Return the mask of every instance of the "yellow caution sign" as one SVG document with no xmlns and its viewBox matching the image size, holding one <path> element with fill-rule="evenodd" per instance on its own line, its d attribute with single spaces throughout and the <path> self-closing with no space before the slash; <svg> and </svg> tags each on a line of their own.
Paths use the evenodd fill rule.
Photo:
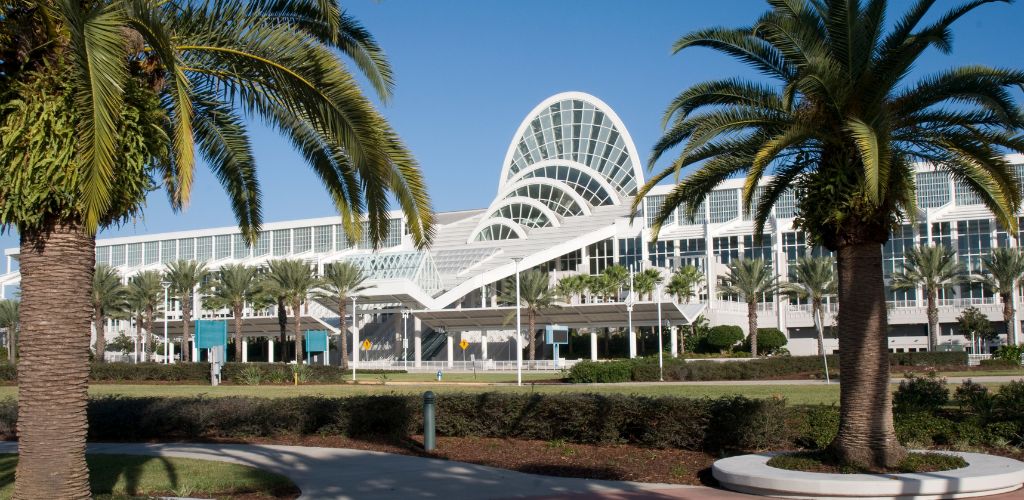
<svg viewBox="0 0 1024 500">
<path fill-rule="evenodd" d="M 465 339 L 462 339 L 459 345 L 460 348 L 465 351 L 468 347 L 469 346 L 469 342 Z"/>
<path fill-rule="evenodd" d="M 368 339 L 366 340 L 364 340 L 361 345 L 363 350 L 370 350 L 372 344 L 371 343 Z"/>
</svg>

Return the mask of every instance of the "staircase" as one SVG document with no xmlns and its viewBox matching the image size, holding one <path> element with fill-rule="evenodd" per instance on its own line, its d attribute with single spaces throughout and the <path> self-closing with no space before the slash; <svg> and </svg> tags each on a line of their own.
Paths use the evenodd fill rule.
<svg viewBox="0 0 1024 500">
<path fill-rule="evenodd" d="M 446 344 L 447 334 L 440 332 L 431 330 L 421 341 L 421 348 L 422 360 L 431 360 L 441 352 L 445 348 Z"/>
</svg>

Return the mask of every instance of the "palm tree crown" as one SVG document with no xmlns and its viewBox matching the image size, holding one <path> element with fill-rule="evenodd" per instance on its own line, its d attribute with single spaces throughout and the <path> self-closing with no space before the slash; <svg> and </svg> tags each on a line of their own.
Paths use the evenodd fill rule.
<svg viewBox="0 0 1024 500">
<path fill-rule="evenodd" d="M 934 350 L 937 346 L 939 331 L 937 300 L 939 291 L 948 289 L 967 280 L 967 275 L 962 265 L 957 262 L 955 252 L 950 248 L 943 245 L 931 245 L 911 248 L 906 254 L 903 269 L 892 274 L 891 279 L 893 289 L 909 289 L 924 288 L 927 300 L 927 313 L 929 321 L 929 347 Z"/>
<path fill-rule="evenodd" d="M 673 295 L 676 296 L 679 301 L 689 303 L 691 299 L 696 296 L 705 280 L 703 273 L 694 266 L 683 266 L 675 271 L 669 280 L 666 290 Z"/>
<path fill-rule="evenodd" d="M 240 264 L 231 264 L 223 267 L 216 273 L 216 279 L 211 283 L 210 292 L 205 298 L 207 304 L 212 308 L 218 309 L 225 308 L 231 311 L 234 324 L 235 361 L 240 363 L 243 359 L 242 332 L 242 317 L 245 304 L 253 302 L 253 300 L 260 291 L 257 268 Z"/>
<path fill-rule="evenodd" d="M 95 269 L 92 282 L 91 297 L 96 338 L 94 347 L 96 357 L 101 363 L 104 359 L 105 345 L 105 325 L 107 318 L 120 316 L 128 312 L 127 292 L 121 281 L 121 277 L 117 270 L 105 264 L 100 264 Z"/>
<path fill-rule="evenodd" d="M 748 334 L 750 338 L 751 350 L 752 355 L 757 356 L 757 304 L 765 294 L 774 293 L 778 287 L 777 279 L 768 263 L 760 259 L 751 259 L 741 258 L 732 260 L 729 264 L 726 274 L 721 277 L 721 281 L 718 286 L 718 293 L 724 295 L 736 295 L 748 305 Z"/>
<path fill-rule="evenodd" d="M 557 294 L 550 286 L 548 274 L 536 269 L 531 269 L 520 274 L 520 281 L 518 302 L 527 316 L 528 324 L 526 335 L 528 340 L 529 362 L 531 368 L 535 367 L 536 351 L 536 315 L 543 310 L 556 307 Z M 500 300 L 508 304 L 517 304 L 515 277 L 506 280 Z M 513 311 L 505 321 L 511 320 L 516 315 Z"/>
<path fill-rule="evenodd" d="M 1024 255 L 1018 249 L 998 248 L 982 259 L 982 266 L 985 272 L 978 279 L 992 292 L 1000 295 L 1003 303 L 1003 317 L 1005 325 L 1013 325 L 1008 332 L 1008 342 L 1016 344 L 1019 340 L 1019 328 L 1014 321 L 1015 308 L 1014 307 L 1013 294 L 1019 285 L 1024 274 Z"/>
<path fill-rule="evenodd" d="M 796 265 L 792 267 L 793 277 L 791 281 L 780 285 L 781 290 L 797 298 L 811 301 L 812 315 L 817 332 L 818 340 L 818 354 L 823 355 L 825 351 L 824 342 L 824 311 L 823 305 L 826 297 L 834 295 L 839 291 L 835 273 L 835 261 L 830 257 L 804 256 L 797 260 Z"/>
<path fill-rule="evenodd" d="M 319 281 L 310 265 L 302 260 L 293 259 L 270 260 L 268 271 L 266 275 L 265 282 L 277 297 L 286 305 L 291 307 L 294 321 L 293 330 L 295 355 L 297 364 L 302 364 L 302 353 L 304 336 L 301 329 L 301 307 L 319 285 Z"/>
<path fill-rule="evenodd" d="M 347 337 L 349 333 L 346 323 L 347 307 L 348 299 L 359 294 L 369 288 L 365 283 L 368 277 L 359 266 L 349 262 L 336 262 L 325 267 L 324 274 L 319 285 L 320 289 L 314 294 L 318 299 L 338 302 L 338 312 L 341 325 L 339 339 L 340 364 L 343 369 L 347 368 Z M 352 347 L 358 350 L 358 345 Z"/>
</svg>

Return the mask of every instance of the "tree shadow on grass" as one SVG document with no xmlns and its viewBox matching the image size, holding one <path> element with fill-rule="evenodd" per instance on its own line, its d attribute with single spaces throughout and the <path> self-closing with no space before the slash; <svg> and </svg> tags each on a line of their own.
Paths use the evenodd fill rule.
<svg viewBox="0 0 1024 500">
<path fill-rule="evenodd" d="M 171 492 L 181 489 L 178 474 L 172 463 L 166 457 L 152 456 L 89 454 L 86 459 L 90 470 L 90 482 L 93 493 L 104 494 L 114 493 L 114 489 L 123 477 L 124 483 L 124 494 L 135 495 L 148 493 L 141 483 L 147 464 L 154 462 L 162 464 L 168 478 Z"/>
</svg>

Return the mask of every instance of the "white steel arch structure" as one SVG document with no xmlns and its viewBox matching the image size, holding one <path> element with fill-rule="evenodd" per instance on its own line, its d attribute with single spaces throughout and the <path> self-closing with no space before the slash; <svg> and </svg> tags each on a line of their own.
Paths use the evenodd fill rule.
<svg viewBox="0 0 1024 500">
<path fill-rule="evenodd" d="M 507 239 L 527 239 L 530 228 L 562 226 L 561 218 L 590 216 L 596 206 L 623 204 L 624 200 L 635 195 L 643 177 L 640 159 L 633 141 L 621 120 L 607 104 L 592 95 L 580 92 L 564 92 L 547 98 L 535 107 L 522 122 L 513 137 L 504 159 L 496 197 L 468 238 L 467 242 Z M 513 205 L 539 207 L 551 224 L 529 221 L 508 212 Z M 510 221 L 519 228 L 513 231 L 495 231 L 495 220 L 499 217 Z M 509 227 L 506 221 L 500 226 Z"/>
</svg>

